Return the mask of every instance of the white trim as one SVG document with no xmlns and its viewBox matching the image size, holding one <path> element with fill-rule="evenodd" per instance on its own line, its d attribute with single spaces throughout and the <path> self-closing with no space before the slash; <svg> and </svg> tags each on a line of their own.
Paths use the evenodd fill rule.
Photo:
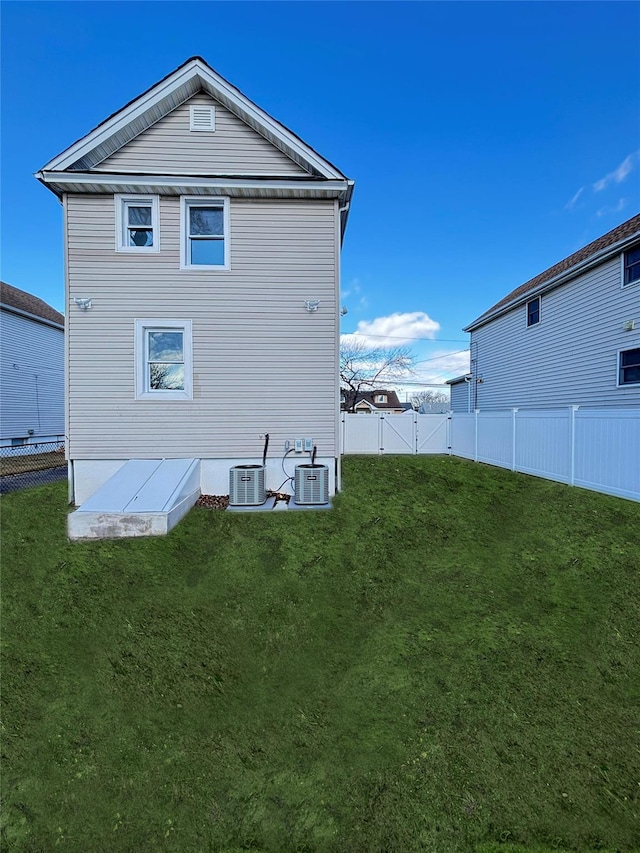
<svg viewBox="0 0 640 853">
<path fill-rule="evenodd" d="M 115 214 L 115 244 L 116 252 L 140 254 L 158 253 L 160 249 L 160 232 L 159 199 L 157 195 L 121 194 L 114 194 Z M 153 235 L 153 246 L 131 246 L 127 244 L 126 233 L 128 226 L 128 221 L 124 213 L 130 204 L 134 206 L 151 206 L 151 228 Z"/>
<path fill-rule="evenodd" d="M 636 246 L 631 246 L 622 251 L 621 256 L 621 288 L 624 289 L 631 287 L 640 283 L 640 278 L 633 280 L 634 281 L 625 282 L 625 267 L 626 269 L 625 257 L 628 252 L 636 249 L 640 251 L 640 243 Z"/>
<path fill-rule="evenodd" d="M 223 191 L 227 188 L 245 190 L 259 189 L 280 190 L 310 190 L 320 195 L 344 193 L 349 189 L 350 182 L 344 180 L 326 181 L 316 181 L 305 179 L 284 180 L 280 179 L 258 179 L 248 180 L 244 178 L 206 178 L 195 176 L 138 175 L 123 173 L 115 174 L 91 172 L 64 172 L 40 171 L 34 175 L 45 184 L 55 184 L 72 186 L 82 184 L 101 186 L 133 185 L 143 187 L 189 187 Z"/>
<path fill-rule="evenodd" d="M 225 272 L 230 271 L 230 205 L 228 197 L 200 196 L 180 196 L 180 270 L 212 271 Z M 188 230 L 189 210 L 193 207 L 221 206 L 223 207 L 223 227 L 224 263 L 220 265 L 213 265 L 193 264 L 189 262 L 190 249 Z"/>
<path fill-rule="evenodd" d="M 193 399 L 193 356 L 192 333 L 192 320 L 178 319 L 149 318 L 135 320 L 134 334 L 135 338 L 135 400 L 153 400 L 158 402 Z M 146 380 L 146 330 L 161 329 L 183 331 L 184 363 L 184 390 L 177 391 L 163 390 L 148 390 Z"/>
<path fill-rule="evenodd" d="M 535 327 L 540 325 L 542 318 L 542 302 L 541 295 L 537 295 L 528 300 L 525 304 L 525 326 L 527 329 Z M 538 301 L 538 320 L 533 323 L 529 323 L 529 305 L 536 300 Z"/>
<path fill-rule="evenodd" d="M 622 383 L 620 381 L 620 375 L 622 367 L 621 364 L 621 353 L 627 352 L 638 349 L 640 351 L 640 342 L 639 340 L 635 346 L 629 346 L 621 348 L 617 352 L 616 377 L 616 387 L 624 389 L 640 387 L 640 382 Z"/>
<path fill-rule="evenodd" d="M 189 106 L 189 128 L 190 132 L 215 132 L 215 105 L 206 105 L 198 104 Z M 208 114 L 208 121 L 202 122 L 195 117 L 198 112 L 203 115 Z"/>
<path fill-rule="evenodd" d="M 0 309 L 26 318 L 45 325 L 64 331 L 65 326 L 35 314 L 28 312 L 5 303 L 0 303 Z"/>
<path fill-rule="evenodd" d="M 266 113 L 220 76 L 201 59 L 195 58 L 118 112 L 112 117 L 72 145 L 44 166 L 42 171 L 55 169 L 64 170 L 157 106 L 160 102 L 182 87 L 188 90 L 195 88 L 184 100 L 192 96 L 198 88 L 202 88 L 242 118 L 252 121 L 284 147 L 290 150 L 326 178 L 343 178 L 340 172 L 290 131 Z"/>
</svg>

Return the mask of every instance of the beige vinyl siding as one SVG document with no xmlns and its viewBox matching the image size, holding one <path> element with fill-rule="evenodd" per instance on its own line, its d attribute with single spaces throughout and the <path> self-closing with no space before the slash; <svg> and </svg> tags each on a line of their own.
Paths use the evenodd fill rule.
<svg viewBox="0 0 640 853">
<path fill-rule="evenodd" d="M 231 271 L 180 270 L 179 198 L 160 198 L 160 253 L 139 255 L 115 253 L 113 196 L 69 195 L 68 206 L 70 458 L 87 459 L 182 457 L 223 458 L 261 455 L 263 442 L 259 435 L 270 433 L 271 454 L 282 454 L 285 439 L 310 436 L 318 446 L 318 456 L 338 456 L 336 405 L 337 371 L 336 342 L 338 334 L 336 228 L 337 206 L 333 201 L 230 200 Z M 135 318 L 191 319 L 193 323 L 193 401 L 135 400 L 134 322 Z M 82 313 L 72 303 L 74 296 L 91 296 L 94 308 Z M 304 299 L 320 299 L 320 311 L 310 315 L 304 308 Z"/>
<path fill-rule="evenodd" d="M 92 171 L 118 173 L 147 174 L 288 176 L 310 176 L 307 172 L 222 105 L 204 93 L 200 93 L 177 108 L 105 160 L 94 167 Z M 215 109 L 215 132 L 189 131 L 189 105 L 213 105 Z"/>
<path fill-rule="evenodd" d="M 482 410 L 516 407 L 580 405 L 589 406 L 638 406 L 640 402 L 640 386 L 617 387 L 617 350 L 640 347 L 640 284 L 621 288 L 621 258 L 617 256 L 541 297 L 540 323 L 530 327 L 526 326 L 526 305 L 520 306 L 471 333 L 471 353 L 475 363 L 475 373 L 482 381 L 477 386 L 477 407 Z M 635 318 L 636 331 L 624 332 L 623 322 Z"/>
</svg>

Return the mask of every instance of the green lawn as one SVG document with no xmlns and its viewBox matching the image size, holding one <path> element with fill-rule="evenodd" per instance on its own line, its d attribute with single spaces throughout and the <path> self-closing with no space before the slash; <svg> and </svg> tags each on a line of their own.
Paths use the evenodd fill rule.
<svg viewBox="0 0 640 853">
<path fill-rule="evenodd" d="M 3 851 L 179 851 L 304 851 L 308 853 L 516 853 L 522 850 L 629 851 L 640 848 L 640 505 L 447 457 L 346 458 L 343 491 L 332 512 L 237 514 L 196 509 L 166 538 L 71 544 L 65 539 L 66 483 L 3 496 Z"/>
</svg>

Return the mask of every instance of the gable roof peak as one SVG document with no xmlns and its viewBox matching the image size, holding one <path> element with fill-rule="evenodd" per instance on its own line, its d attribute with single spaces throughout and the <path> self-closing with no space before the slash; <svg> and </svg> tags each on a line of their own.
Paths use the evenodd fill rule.
<svg viewBox="0 0 640 853">
<path fill-rule="evenodd" d="M 37 178 L 46 172 L 75 171 L 88 171 L 111 155 L 197 93 L 203 90 L 315 177 L 327 180 L 348 180 L 345 175 L 295 134 L 261 108 L 217 72 L 201 56 L 192 56 L 151 87 L 99 124 L 91 131 L 49 162 L 37 174 Z"/>
</svg>

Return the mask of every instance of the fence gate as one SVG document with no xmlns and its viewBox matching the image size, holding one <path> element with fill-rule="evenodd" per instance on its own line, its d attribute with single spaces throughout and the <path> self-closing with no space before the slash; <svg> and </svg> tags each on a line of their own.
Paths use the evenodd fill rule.
<svg viewBox="0 0 640 853">
<path fill-rule="evenodd" d="M 380 414 L 381 436 L 380 452 L 390 454 L 416 454 L 416 433 L 415 414 L 395 415 Z"/>
<path fill-rule="evenodd" d="M 342 454 L 435 454 L 448 453 L 448 414 L 433 414 L 419 415 L 414 412 L 403 414 L 392 414 L 379 412 L 366 415 L 342 413 Z"/>
</svg>

